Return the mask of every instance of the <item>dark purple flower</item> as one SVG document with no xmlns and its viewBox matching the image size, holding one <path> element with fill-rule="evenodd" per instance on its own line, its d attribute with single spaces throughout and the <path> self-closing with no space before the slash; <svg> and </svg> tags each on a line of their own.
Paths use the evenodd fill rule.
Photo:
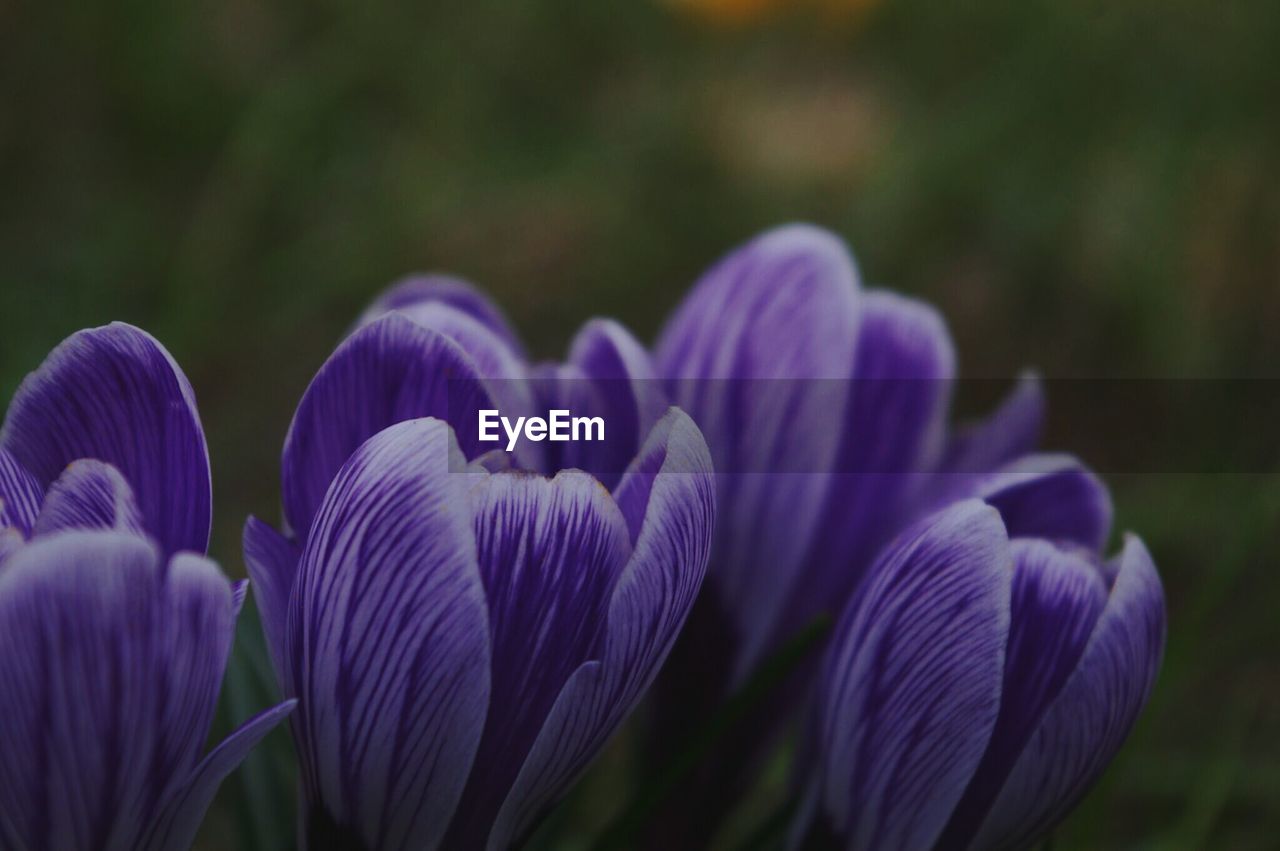
<svg viewBox="0 0 1280 851">
<path fill-rule="evenodd" d="M 822 837 L 847 849 L 998 849 L 1027 847 L 1075 806 L 1118 750 L 1150 694 L 1162 657 L 1166 626 L 1163 593 L 1155 567 L 1141 540 L 1128 535 L 1119 556 L 1104 562 L 1079 545 L 1011 535 L 995 507 L 967 499 L 913 526 L 883 552 L 840 619 L 819 680 L 810 752 L 816 755 L 797 836 Z"/>
<path fill-rule="evenodd" d="M 707 437 L 717 471 L 719 521 L 704 591 L 658 683 L 653 750 L 660 753 L 693 718 L 707 718 L 769 658 L 822 613 L 838 615 L 887 541 L 917 518 L 957 500 L 978 496 L 998 508 L 1011 535 L 1073 542 L 1089 551 L 1101 550 L 1110 527 L 1111 503 L 1099 479 L 1070 456 L 1034 453 L 1043 415 L 1043 400 L 1037 379 L 1025 377 L 989 419 L 957 430 L 949 426 L 950 397 L 957 370 L 954 349 L 942 317 L 929 305 L 886 291 L 861 289 L 853 261 L 840 239 L 815 227 L 792 224 L 766 233 L 729 254 L 702 277 L 667 324 L 656 346 L 657 372 L 666 377 L 672 400 L 690 413 Z M 673 803 L 660 844 L 675 840 L 698 843 L 715 824 L 808 690 L 817 665 L 800 664 L 789 682 L 739 725 L 740 729 Z"/>
<path fill-rule="evenodd" d="M 632 462 L 610 491 L 598 478 L 575 469 L 543 477 L 566 461 L 541 451 L 499 462 L 453 425 L 471 423 L 478 407 L 520 408 L 546 393 L 498 313 L 470 290 L 418 280 L 393 291 L 336 350 L 304 394 L 287 438 L 283 461 L 284 512 L 291 535 L 283 537 L 252 517 L 245 529 L 245 553 L 283 690 L 300 701 L 293 725 L 304 789 L 303 842 L 312 849 L 334 844 L 371 849 L 506 848 L 525 835 L 590 761 L 629 713 L 661 666 L 701 585 L 711 540 L 715 496 L 706 445 L 690 419 L 675 409 L 650 422 L 641 384 L 630 398 L 608 397 L 635 432 Z M 612 322 L 585 328 L 566 367 L 605 377 L 613 389 L 630 383 L 625 371 L 648 364 L 644 351 Z"/>
<path fill-rule="evenodd" d="M 243 583 L 232 585 L 211 560 L 187 552 L 167 559 L 154 544 L 131 532 L 71 530 L 40 536 L 0 564 L 0 683 L 0 847 L 18 849 L 99 849 L 167 851 L 188 848 L 220 783 L 292 708 L 290 701 L 252 718 L 202 757 L 244 592 Z"/>
<path fill-rule="evenodd" d="M 0 436 L 0 527 L 13 546 L 46 528 L 130 526 L 157 540 L 166 556 L 182 550 L 206 552 L 211 524 L 211 485 L 207 447 L 189 382 L 169 353 L 149 334 L 123 322 L 77 332 L 54 349 L 39 368 L 24 380 L 9 406 Z M 57 516 L 37 519 L 45 500 L 58 503 L 44 508 Z"/>
<path fill-rule="evenodd" d="M 5 647 L 0 672 L 0 847 L 30 849 L 175 849 L 188 847 L 220 782 L 293 707 L 284 703 L 249 721 L 202 758 L 245 587 L 231 582 L 202 554 L 210 531 L 210 485 L 207 452 L 189 384 L 168 353 L 150 335 L 124 324 L 79 332 L 60 345 L 17 391 L 0 436 L 0 639 Z"/>
<path fill-rule="evenodd" d="M 690 413 L 707 437 L 718 472 L 720 518 L 706 592 L 727 633 L 729 688 L 742 683 L 764 656 L 823 611 L 837 613 L 878 551 L 903 525 L 934 504 L 972 495 L 994 473 L 1023 457 L 1037 442 L 1043 407 L 1037 382 L 1027 378 L 989 421 L 961 432 L 949 432 L 947 421 L 956 357 L 943 319 L 932 307 L 887 291 L 862 291 L 849 251 L 837 237 L 811 226 L 793 225 L 770 231 L 731 253 L 704 275 L 669 321 L 656 345 L 657 370 L 668 379 L 673 400 Z M 1040 459 L 1031 466 L 1076 487 L 1089 523 L 1110 512 L 1105 493 L 1088 473 L 1066 458 Z M 1026 499 L 1040 493 L 1042 480 L 1018 480 Z"/>
</svg>

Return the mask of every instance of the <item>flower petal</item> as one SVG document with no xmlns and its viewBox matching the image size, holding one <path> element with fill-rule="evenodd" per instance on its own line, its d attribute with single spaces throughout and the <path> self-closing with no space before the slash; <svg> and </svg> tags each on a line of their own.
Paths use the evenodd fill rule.
<svg viewBox="0 0 1280 851">
<path fill-rule="evenodd" d="M 242 546 L 246 567 L 252 582 L 267 647 L 278 678 L 283 683 L 286 675 L 286 658 L 284 654 L 284 638 L 289 600 L 297 573 L 301 552 L 297 544 L 281 535 L 269 525 L 252 516 L 247 519 L 242 535 Z"/>
<path fill-rule="evenodd" d="M 525 834 L 549 805 L 559 798 L 625 719 L 655 677 L 681 629 L 701 585 L 709 555 L 715 518 L 715 492 L 710 455 L 700 432 L 684 413 L 673 408 L 654 428 L 636 460 L 615 491 L 615 497 L 635 537 L 635 552 L 617 583 L 610 602 L 607 631 L 600 661 L 586 662 L 569 680 L 548 716 L 496 820 L 487 847 L 503 850 Z"/>
<path fill-rule="evenodd" d="M 1078 551 L 1064 551 L 1043 540 L 1025 539 L 1012 542 L 1014 568 L 1011 604 L 1011 622 L 1003 680 L 1000 714 L 984 757 L 950 820 L 939 845 L 943 848 L 965 848 L 973 837 L 1033 731 L 1077 665 L 1108 597 L 1103 574 Z"/>
<path fill-rule="evenodd" d="M 471 359 L 494 404 L 501 414 L 514 421 L 517 417 L 537 415 L 544 412 L 536 409 L 534 387 L 529 370 L 517 351 L 509 342 L 469 313 L 443 302 L 429 300 L 402 307 L 398 312 L 426 329 L 442 334 L 458 345 Z M 532 469 L 540 468 L 546 444 L 523 441 L 516 446 L 513 454 L 522 466 Z M 474 418 L 457 417 L 451 421 L 458 439 L 464 446 L 479 443 L 478 424 Z"/>
<path fill-rule="evenodd" d="M 548 469 L 578 468 L 588 471 L 608 487 L 616 484 L 653 426 L 666 412 L 668 403 L 648 353 L 626 328 L 613 320 L 593 319 L 584 325 L 572 342 L 566 366 L 555 371 L 555 376 L 541 382 L 547 407 L 571 410 L 574 415 L 601 417 L 608 427 L 603 441 L 574 441 L 548 445 Z"/>
<path fill-rule="evenodd" d="M 38 536 L 66 529 L 115 529 L 140 533 L 144 532 L 143 522 L 132 491 L 122 474 L 110 464 L 91 459 L 82 459 L 71 463 L 50 488 L 35 524 L 33 533 Z"/>
<path fill-rule="evenodd" d="M 887 549 L 840 620 L 825 666 L 818 713 L 822 748 L 821 791 L 825 816 L 849 849 L 929 848 L 937 837 L 984 752 L 998 713 L 1004 648 L 1008 632 L 1011 563 L 1008 542 L 996 510 L 975 500 L 960 503 L 913 527 Z"/>
<path fill-rule="evenodd" d="M 0 641 L 6 649 L 0 656 L 0 717 L 0 812 L 6 813 L 4 847 L 90 848 L 135 848 L 158 816 L 160 805 L 195 766 L 209 729 L 233 631 L 232 589 L 214 563 L 191 554 L 179 555 L 163 570 L 155 547 L 141 537 L 119 531 L 71 531 L 35 540 L 10 558 L 0 579 Z"/>
<path fill-rule="evenodd" d="M 449 472 L 457 448 L 447 424 L 435 419 L 418 419 L 394 424 L 363 443 L 340 469 L 317 515 L 301 559 L 290 604 L 284 643 L 289 669 L 284 692 L 300 700 L 292 722 L 312 824 L 327 821 L 355 834 L 370 848 L 428 850 L 437 847 L 464 787 L 482 731 L 489 700 L 488 617 L 464 487 L 474 477 Z"/>
<path fill-rule="evenodd" d="M 396 311 L 423 327 L 447 336 L 472 358 L 481 377 L 497 379 L 522 379 L 527 377 L 525 363 L 508 340 L 468 312 L 439 301 L 424 301 L 400 309 Z"/>
<path fill-rule="evenodd" d="M 449 847 L 474 847 L 481 844 L 543 722 L 571 674 L 600 653 L 612 589 L 633 551 L 626 523 L 610 495 L 593 477 L 579 471 L 563 471 L 553 479 L 525 474 L 500 473 L 489 476 L 470 490 L 479 560 L 489 604 L 491 639 L 491 699 L 484 737 L 475 760 L 471 778 L 446 842 Z"/>
<path fill-rule="evenodd" d="M 986 474 L 1035 450 L 1039 442 L 1045 416 L 1045 400 L 1043 388 L 1038 375 L 1028 372 L 1020 376 L 1014 388 L 991 415 L 984 420 L 956 431 L 951 437 L 941 469 L 949 473 Z"/>
<path fill-rule="evenodd" d="M 24 536 L 29 534 L 39 511 L 44 489 L 40 484 L 10 452 L 0 447 L 0 529 L 17 528 Z"/>
<path fill-rule="evenodd" d="M 987 849 L 1024 847 L 1062 819 L 1082 798 L 1120 748 L 1151 693 L 1162 660 L 1166 631 L 1164 597 L 1158 573 L 1148 551 L 1137 537 L 1130 535 L 1126 539 L 1114 585 L 1076 669 L 1042 718 L 1004 784 L 973 845 Z"/>
<path fill-rule="evenodd" d="M 0 567 L 12 555 L 25 546 L 26 540 L 20 531 L 16 528 L 0 529 Z"/>
<path fill-rule="evenodd" d="M 717 472 L 719 524 L 709 582 L 741 643 L 733 674 L 739 683 L 764 653 L 781 616 L 788 594 L 800 577 L 830 484 L 827 478 L 814 472 L 831 469 L 839 448 L 840 430 L 831 428 L 832 416 L 846 410 L 859 324 L 857 275 L 845 246 L 833 235 L 809 226 L 793 225 L 768 232 L 730 254 L 701 279 L 662 332 L 656 351 L 659 373 L 668 379 L 674 403 L 687 411 L 707 437 Z"/>
<path fill-rule="evenodd" d="M 1091 471 L 1074 457 L 1058 454 L 1039 454 L 1026 457 L 1007 466 L 998 472 L 976 480 L 975 494 L 999 510 L 1010 537 L 1036 537 L 1056 541 L 1074 543 L 1099 553 L 1109 535 L 1112 519 L 1112 505 L 1106 485 Z"/>
<path fill-rule="evenodd" d="M 288 527 L 301 539 L 305 539 L 314 516 L 339 468 L 364 441 L 391 424 L 428 415 L 466 425 L 473 436 L 478 409 L 491 406 L 474 362 L 457 345 L 442 334 L 427 329 L 394 312 L 359 329 L 343 342 L 315 376 L 298 406 L 285 443 L 282 462 L 282 494 Z M 463 439 L 462 448 L 469 459 L 486 448 Z"/>
<path fill-rule="evenodd" d="M 189 848 L 194 844 L 197 831 L 222 781 L 243 762 L 253 748 L 291 713 L 296 705 L 296 700 L 288 700 L 261 712 L 244 722 L 203 759 L 183 784 L 176 789 L 149 831 L 146 840 L 138 845 L 145 851 L 164 851 Z"/>
<path fill-rule="evenodd" d="M 125 323 L 77 332 L 54 349 L 39 368 L 24 380 L 9 407 L 0 442 L 44 487 L 50 485 L 73 460 L 91 458 L 110 463 L 120 471 L 133 489 L 147 532 L 157 538 L 167 554 L 181 550 L 206 551 L 211 523 L 211 484 L 207 449 L 190 384 L 170 354 L 150 335 Z"/>
<path fill-rule="evenodd" d="M 796 584 L 778 640 L 783 640 L 825 610 L 837 615 L 875 556 L 906 520 L 909 496 L 924 483 L 925 471 L 931 469 L 941 448 L 955 370 L 954 348 L 942 316 L 930 305 L 879 290 L 864 295 L 850 409 L 839 426 L 842 442 L 831 486 L 804 581 Z"/>
<path fill-rule="evenodd" d="M 362 326 L 375 320 L 388 312 L 431 303 L 447 305 L 469 315 L 504 340 L 519 357 L 524 358 L 524 353 L 519 340 L 500 309 L 489 299 L 469 283 L 459 279 L 441 275 L 419 275 L 405 278 L 392 285 L 377 298 L 361 316 L 357 325 Z"/>
</svg>

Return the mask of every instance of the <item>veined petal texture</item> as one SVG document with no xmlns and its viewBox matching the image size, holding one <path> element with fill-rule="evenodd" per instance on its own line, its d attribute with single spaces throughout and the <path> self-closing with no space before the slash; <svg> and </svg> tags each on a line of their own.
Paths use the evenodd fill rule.
<svg viewBox="0 0 1280 851">
<path fill-rule="evenodd" d="M 145 530 L 159 541 L 167 554 L 183 550 L 206 551 L 211 523 L 211 486 L 208 453 L 191 386 L 167 350 L 147 333 L 122 322 L 77 332 L 54 349 L 39 368 L 22 382 L 8 409 L 0 443 L 46 489 L 70 463 L 84 457 L 112 464 L 123 476 L 133 491 Z"/>
<path fill-rule="evenodd" d="M 333 830 L 347 832 L 369 848 L 413 851 L 438 847 L 467 780 L 484 726 L 490 691 L 490 626 L 464 485 L 471 476 L 450 472 L 451 457 L 458 451 L 446 422 L 419 418 L 392 425 L 362 443 L 341 468 L 318 511 L 298 567 L 284 632 L 285 693 L 300 700 L 293 725 L 307 807 L 303 829 L 310 834 Z"/>
<path fill-rule="evenodd" d="M 1012 564 L 1008 541 L 996 510 L 977 501 L 964 501 L 920 523 L 896 539 L 875 565 L 836 629 L 819 688 L 819 730 L 822 747 L 819 772 L 820 819 L 852 849 L 927 848 L 937 839 L 984 753 L 998 715 L 1005 646 L 1008 634 Z"/>
<path fill-rule="evenodd" d="M 11 557 L 0 577 L 0 636 L 7 650 L 0 658 L 0 715 L 0 839 L 5 847 L 41 849 L 163 849 L 174 845 L 157 844 L 157 831 L 189 842 L 217 783 L 244 753 L 220 761 L 220 772 L 203 773 L 202 794 L 178 804 L 201 773 L 199 766 L 233 634 L 235 602 L 232 586 L 210 560 L 182 553 L 166 564 L 154 543 L 123 531 L 69 531 L 38 538 Z"/>
</svg>

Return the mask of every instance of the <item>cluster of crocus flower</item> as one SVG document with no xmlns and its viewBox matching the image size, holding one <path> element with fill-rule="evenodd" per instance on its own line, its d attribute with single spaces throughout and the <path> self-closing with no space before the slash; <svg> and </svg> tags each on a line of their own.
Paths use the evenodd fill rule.
<svg viewBox="0 0 1280 851">
<path fill-rule="evenodd" d="M 1044 407 L 1038 383 L 1027 377 L 988 420 L 957 430 L 947 423 L 956 360 L 943 321 L 931 307 L 887 292 L 863 292 L 844 244 L 814 227 L 790 226 L 761 235 L 712 267 L 670 319 L 651 352 L 615 321 L 587 322 L 560 363 L 534 364 L 498 309 L 469 285 L 439 276 L 404 280 L 373 303 L 318 372 L 298 404 L 281 456 L 281 529 L 250 517 L 243 551 L 284 702 L 196 763 L 244 586 L 227 584 L 201 553 L 208 538 L 208 464 L 189 386 L 166 353 L 150 338 L 122 325 L 72 338 L 17 394 L 0 442 L 0 627 L 11 637 L 17 725 L 0 733 L 0 838 L 4 847 L 185 847 L 220 777 L 286 712 L 300 764 L 299 843 L 313 849 L 509 848 L 521 844 L 597 755 L 656 681 L 645 739 L 657 756 L 735 697 L 779 649 L 824 615 L 835 621 L 829 636 L 693 775 L 697 782 L 636 843 L 699 848 L 792 719 L 802 721 L 793 774 L 796 804 L 788 841 L 795 848 L 1021 848 L 1057 823 L 1099 777 L 1148 699 L 1164 646 L 1164 599 L 1151 556 L 1134 536 L 1107 560 L 1112 508 L 1103 483 L 1074 458 L 1035 452 Z M 610 432 L 605 443 L 522 443 L 506 453 L 476 440 L 477 411 L 527 412 L 571 407 L 604 417 Z M 36 728 L 43 709 L 74 689 L 112 714 L 56 714 L 58 725 Z M 63 771 L 64 755 L 87 746 L 99 774 Z M 139 749 L 166 770 L 127 772 L 116 755 Z M 31 782 L 44 758 L 64 772 L 45 783 Z M 76 583 L 92 569 L 112 578 L 85 593 Z M 141 643 L 124 634 L 126 617 L 148 625 Z M 105 770 L 126 775 L 98 789 Z M 86 678 L 85 664 L 116 674 Z"/>
<path fill-rule="evenodd" d="M 977 847 L 1005 847 L 988 839 L 1037 836 L 1097 777 L 1144 706 L 1162 657 L 1164 624 L 1163 591 L 1139 541 L 1131 539 L 1116 566 L 1101 555 L 1111 528 L 1111 500 L 1099 478 L 1070 456 L 1035 453 L 1044 407 L 1037 380 L 1027 376 L 988 419 L 957 431 L 946 422 L 957 362 L 944 322 L 932 307 L 889 292 L 861 290 L 855 266 L 841 241 L 818 229 L 794 225 L 766 233 L 732 253 L 703 277 L 668 323 L 656 346 L 656 363 L 674 398 L 703 426 L 717 467 L 720 523 L 705 591 L 658 687 L 658 740 L 671 739 L 670 720 L 697 708 L 711 713 L 797 632 L 823 613 L 841 618 L 825 663 L 805 667 L 701 772 L 657 834 L 661 842 L 700 843 L 802 699 L 815 699 L 820 726 L 815 748 L 825 756 L 818 770 L 828 813 L 839 835 L 854 830 L 848 847 L 932 847 L 929 821 L 948 816 L 946 790 L 966 793 L 944 837 L 944 847 L 966 847 L 999 792 L 1003 827 L 986 826 Z M 891 555 L 907 545 L 912 525 L 966 499 L 979 499 L 996 512 L 995 519 L 970 512 L 965 523 L 942 524 L 931 540 L 960 569 L 964 536 L 983 526 L 1012 542 L 1013 559 L 991 548 L 981 556 L 1000 585 L 979 620 L 989 640 L 966 647 L 964 618 L 945 596 L 900 618 L 876 594 L 877 582 L 909 586 L 906 573 L 934 568 Z M 928 812 L 904 809 L 917 834 L 863 833 L 891 806 L 883 799 L 838 800 L 859 790 L 849 779 L 906 758 L 889 746 L 895 738 L 936 732 L 954 746 L 961 728 L 983 766 L 959 775 L 920 774 L 933 799 L 900 778 L 881 791 L 898 805 L 928 803 Z M 891 655 L 863 657 L 881 630 L 891 630 L 908 663 L 902 680 Z M 805 458 L 805 470 L 832 470 L 827 474 L 763 473 L 742 461 Z M 937 664 L 947 679 L 932 681 L 924 660 L 934 645 L 962 649 Z M 894 701 L 934 701 L 934 715 L 914 716 Z M 1037 763 L 1029 754 L 1019 771 L 1044 774 L 1009 778 L 1021 754 L 1043 748 Z M 1022 799 L 1000 790 L 1005 783 L 1039 785 Z M 988 695 L 985 707 L 967 707 L 963 698 L 970 687 Z M 836 733 L 877 743 L 837 748 Z M 931 739 L 925 749 L 942 757 L 942 739 Z M 911 595 L 939 590 L 933 580 Z M 744 409 L 756 428 L 740 428 Z M 1019 692 L 1032 677 L 1039 691 Z M 853 678 L 855 662 L 872 668 Z M 994 707 L 1003 720 L 992 729 Z"/>
<path fill-rule="evenodd" d="M 300 705 L 292 724 L 302 772 L 304 843 L 319 848 L 337 834 L 353 847 L 390 849 L 510 847 L 530 830 L 625 719 L 664 661 L 701 586 L 711 544 L 715 505 L 710 455 L 697 426 L 680 410 L 662 411 L 645 398 L 644 350 L 614 322 L 592 322 L 578 335 L 566 364 L 535 370 L 494 308 L 454 281 L 409 281 L 375 304 L 314 378 L 298 406 L 283 453 L 284 535 L 252 518 L 244 530 L 245 554 L 281 686 Z M 607 407 L 621 436 L 605 448 L 630 458 L 577 457 L 570 463 L 532 445 L 523 457 L 483 451 L 474 434 L 475 412 L 481 408 L 524 409 L 570 384 Z"/>
<path fill-rule="evenodd" d="M 206 444 L 189 382 L 165 349 L 145 332 L 120 323 L 77 333 L 57 347 L 16 392 L 0 435 L 0 638 L 0 847 L 7 849 L 150 849 L 160 851 L 189 847 L 218 786 L 257 742 L 293 708 L 288 701 L 251 719 L 202 757 L 246 586 L 230 582 L 204 554 L 211 530 L 211 484 Z"/>
</svg>

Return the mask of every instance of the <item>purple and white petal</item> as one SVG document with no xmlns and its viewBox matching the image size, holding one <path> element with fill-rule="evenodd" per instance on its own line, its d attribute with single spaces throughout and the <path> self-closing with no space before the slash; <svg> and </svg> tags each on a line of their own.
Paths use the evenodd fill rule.
<svg viewBox="0 0 1280 851">
<path fill-rule="evenodd" d="M 1163 590 L 1152 558 L 1137 536 L 1127 535 L 1111 592 L 1076 669 L 1046 712 L 1011 771 L 974 842 L 974 847 L 986 849 L 1023 848 L 1058 822 L 1079 802 L 1120 748 L 1151 693 L 1162 660 L 1166 633 L 1166 619 Z"/>
<path fill-rule="evenodd" d="M 847 849 L 928 848 L 937 839 L 987 746 L 998 713 L 1005 646 L 1008 634 L 1012 563 L 1007 539 L 997 511 L 977 501 L 964 501 L 915 526 L 889 546 L 842 617 L 825 664 L 819 699 L 822 814 L 828 828 L 843 837 Z"/>
<path fill-rule="evenodd" d="M 700 432 L 684 412 L 673 409 L 657 424 L 614 494 L 635 540 L 634 554 L 617 584 L 610 601 L 607 632 L 600 661 L 587 662 L 573 675 L 555 703 L 497 818 L 487 847 L 504 849 L 524 835 L 548 806 L 554 803 L 605 744 L 650 685 L 670 651 L 699 590 L 709 557 L 716 506 L 710 455 Z"/>
<path fill-rule="evenodd" d="M 955 811 L 940 842 L 940 848 L 963 848 L 967 847 L 1049 705 L 1055 700 L 1068 678 L 1074 671 L 1107 601 L 1107 584 L 1098 567 L 1077 550 L 1062 550 L 1045 540 L 1025 539 L 1012 541 L 1014 568 L 1011 604 L 1011 624 L 1006 655 L 1000 711 L 987 751 Z"/>
<path fill-rule="evenodd" d="M 335 350 L 311 382 L 296 411 L 285 442 L 282 461 L 282 497 L 289 530 L 303 540 L 336 472 L 360 445 L 386 427 L 407 420 L 430 416 L 465 425 L 472 436 L 479 408 L 492 407 L 474 362 L 458 345 L 440 333 L 429 330 L 393 312 L 357 330 Z M 464 437 L 462 447 L 468 459 L 489 446 L 467 442 Z"/>
<path fill-rule="evenodd" d="M 973 494 L 999 510 L 1010 537 L 1035 537 L 1076 544 L 1097 553 L 1101 551 L 1110 532 L 1113 512 L 1109 491 L 1097 475 L 1072 456 L 1058 454 L 1039 454 L 1025 457 L 992 474 L 976 479 Z"/>
<path fill-rule="evenodd" d="M 925 483 L 941 449 L 955 371 L 955 350 L 943 318 L 932 306 L 881 290 L 864 295 L 850 406 L 843 420 L 831 425 L 841 436 L 840 450 L 806 576 L 793 590 L 779 641 L 805 625 L 825 609 L 836 615 L 878 552 L 905 523 L 912 493 Z"/>
<path fill-rule="evenodd" d="M 0 810 L 10 815 L 6 828 L 15 847 L 82 848 L 139 848 L 161 805 L 193 769 L 207 736 L 233 628 L 231 586 L 212 562 L 193 555 L 179 555 L 165 568 L 154 545 L 137 535 L 116 531 L 72 531 L 37 539 L 11 557 L 0 577 L 0 638 L 7 651 L 0 656 L 0 717 Z"/>
<path fill-rule="evenodd" d="M 297 573 L 301 552 L 299 546 L 256 517 L 249 516 L 242 533 L 242 548 L 246 567 L 253 584 L 253 589 L 267 646 L 277 677 L 282 683 L 286 681 L 286 659 L 284 655 L 284 638 L 289 600 Z"/>
<path fill-rule="evenodd" d="M 301 777 L 311 814 L 302 820 L 334 824 L 360 838 L 368 848 L 413 850 L 438 848 L 470 771 L 489 704 L 489 620 L 464 486 L 472 477 L 450 472 L 454 436 L 445 422 L 418 418 L 390 426 L 361 445 L 340 470 L 319 509 L 302 556 L 289 606 L 284 645 L 289 667 L 284 692 L 300 700 L 291 722 L 299 752 Z"/>
<path fill-rule="evenodd" d="M 449 847 L 476 847 L 483 843 L 516 775 L 566 681 L 583 663 L 600 656 L 614 584 L 631 556 L 632 546 L 625 520 L 608 492 L 592 477 L 579 471 L 563 471 L 553 479 L 521 473 L 497 473 L 476 484 L 470 491 L 479 560 L 489 606 L 491 638 L 491 672 L 490 711 L 469 782 L 445 844 Z"/>
<path fill-rule="evenodd" d="M 81 459 L 71 463 L 63 474 L 50 487 L 33 528 L 33 535 L 40 536 L 67 529 L 115 529 L 145 534 L 144 523 L 129 484 L 118 470 L 110 464 L 92 459 Z"/>
<path fill-rule="evenodd" d="M 405 278 L 392 285 L 377 298 L 358 319 L 357 328 L 368 324 L 391 311 L 408 309 L 425 304 L 436 303 L 446 305 L 469 315 L 503 340 L 519 357 L 524 358 L 523 348 L 500 308 L 473 286 L 463 280 L 443 275 L 418 275 Z"/>
<path fill-rule="evenodd" d="M 733 674 L 739 682 L 761 657 L 783 614 L 783 605 L 802 572 L 830 483 L 815 471 L 832 470 L 840 446 L 840 433 L 829 425 L 846 410 L 859 326 L 858 274 L 843 242 L 829 233 L 810 226 L 792 225 L 768 232 L 736 250 L 705 274 L 665 328 L 656 347 L 655 361 L 672 394 L 672 402 L 687 412 L 707 437 L 717 472 L 719 528 L 709 580 L 740 641 Z"/>
<path fill-rule="evenodd" d="M 39 368 L 22 382 L 9 408 L 0 442 L 45 488 L 54 482 L 72 461 L 87 457 L 109 463 L 121 472 L 133 490 L 146 530 L 170 553 L 182 550 L 206 551 L 211 523 L 211 486 L 208 453 L 191 386 L 167 350 L 149 334 L 122 322 L 77 332 L 54 349 Z"/>
<path fill-rule="evenodd" d="M 24 536 L 29 534 L 39 511 L 44 489 L 31 473 L 6 449 L 0 447 L 0 530 L 14 528 Z"/>
</svg>

